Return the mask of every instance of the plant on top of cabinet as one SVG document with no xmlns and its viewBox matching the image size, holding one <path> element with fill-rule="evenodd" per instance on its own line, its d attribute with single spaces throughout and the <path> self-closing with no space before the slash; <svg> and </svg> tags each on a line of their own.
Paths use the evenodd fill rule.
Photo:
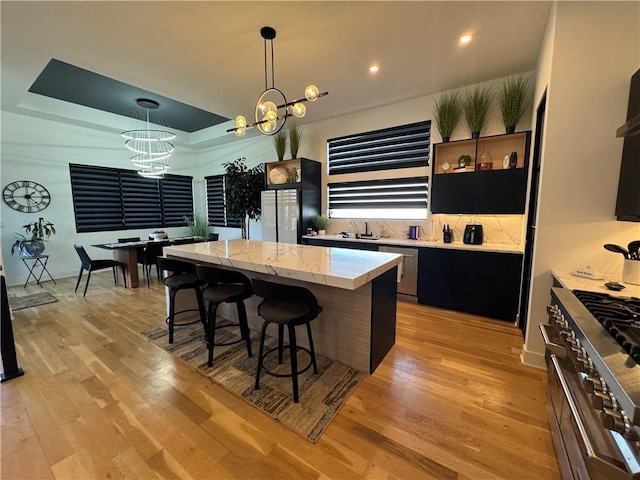
<svg viewBox="0 0 640 480">
<path fill-rule="evenodd" d="M 298 152 L 302 136 L 303 130 L 296 121 L 292 121 L 290 126 L 288 130 L 289 136 L 289 141 L 290 151 L 292 159 L 296 159 Z"/>
<path fill-rule="evenodd" d="M 287 132 L 281 129 L 277 134 L 273 136 L 273 142 L 277 155 L 279 161 L 283 161 L 286 150 L 287 143 L 288 137 Z"/>
<path fill-rule="evenodd" d="M 462 107 L 466 120 L 471 132 L 472 138 L 479 138 L 483 126 L 487 115 L 492 96 L 491 90 L 486 87 L 482 88 L 477 86 L 472 89 L 465 89 Z"/>
<path fill-rule="evenodd" d="M 498 99 L 503 122 L 507 134 L 514 133 L 517 124 L 527 108 L 532 92 L 531 77 L 523 74 L 522 75 L 507 77 L 504 81 L 502 87 L 498 92 Z"/>
<path fill-rule="evenodd" d="M 436 126 L 442 138 L 443 142 L 448 142 L 459 120 L 461 111 L 460 102 L 460 94 L 458 90 L 447 92 L 443 92 L 439 97 L 434 99 L 433 115 L 436 123 Z"/>
<path fill-rule="evenodd" d="M 321 234 L 320 232 L 326 232 L 329 222 L 329 218 L 325 215 L 320 214 L 322 215 L 316 215 L 312 220 L 313 225 L 317 227 L 319 232 Z"/>
</svg>

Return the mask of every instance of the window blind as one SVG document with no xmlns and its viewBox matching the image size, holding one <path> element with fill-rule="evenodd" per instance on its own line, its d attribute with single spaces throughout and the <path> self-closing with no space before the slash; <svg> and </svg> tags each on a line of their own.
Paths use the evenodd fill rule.
<svg viewBox="0 0 640 480">
<path fill-rule="evenodd" d="M 236 228 L 240 228 L 240 222 L 238 218 L 228 216 L 226 209 L 225 180 L 225 175 L 216 175 L 214 176 L 205 177 L 206 185 L 207 207 L 207 216 L 210 225 L 216 226 Z"/>
<path fill-rule="evenodd" d="M 425 121 L 347 136 L 332 139 L 328 140 L 328 166 L 330 175 L 415 167 L 424 167 L 429 165 L 430 147 L 430 131 L 431 121 Z"/>
<path fill-rule="evenodd" d="M 74 164 L 69 164 L 76 228 L 77 233 L 87 232 L 120 230 L 142 228 L 156 228 L 186 225 L 184 216 L 193 216 L 193 198 L 192 177 L 176 175 L 167 175 L 162 179 L 152 179 L 139 176 L 135 170 L 118 169 Z"/>
</svg>

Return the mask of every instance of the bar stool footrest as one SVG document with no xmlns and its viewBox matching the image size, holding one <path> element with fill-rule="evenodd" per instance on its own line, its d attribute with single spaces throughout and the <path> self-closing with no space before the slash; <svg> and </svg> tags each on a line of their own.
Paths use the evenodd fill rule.
<svg viewBox="0 0 640 480">
<path fill-rule="evenodd" d="M 215 343 L 212 345 L 217 346 L 227 346 L 236 344 L 245 341 L 245 339 L 241 337 L 239 339 L 224 343 Z M 216 330 L 229 327 L 240 327 L 242 326 L 238 323 L 225 323 L 227 324 L 220 325 L 216 325 L 215 330 Z M 209 345 L 208 339 L 207 341 L 207 345 Z"/>
<path fill-rule="evenodd" d="M 279 350 L 277 346 L 268 350 L 263 354 L 262 361 L 262 370 L 268 374 L 275 377 L 284 378 L 288 378 L 293 376 L 293 372 L 286 374 L 281 374 L 270 371 L 265 365 L 264 359 L 270 354 Z M 300 346 L 296 346 L 296 348 L 299 352 L 301 350 L 306 352 L 309 356 L 309 363 L 303 368 L 298 370 L 297 374 L 299 375 L 305 372 L 312 367 L 313 363 L 311 352 L 308 348 Z M 283 350 L 288 352 L 289 348 L 288 344 L 283 345 Z"/>
<path fill-rule="evenodd" d="M 177 315 L 189 312 L 199 312 L 199 309 L 186 309 L 188 310 L 183 310 L 176 312 L 174 312 L 174 324 L 173 322 L 174 327 L 179 326 L 185 326 L 201 322 L 201 321 L 200 317 L 192 321 L 188 322 L 179 323 L 175 322 L 175 318 Z M 165 322 L 165 323 L 169 324 L 169 317 L 166 317 Z"/>
</svg>

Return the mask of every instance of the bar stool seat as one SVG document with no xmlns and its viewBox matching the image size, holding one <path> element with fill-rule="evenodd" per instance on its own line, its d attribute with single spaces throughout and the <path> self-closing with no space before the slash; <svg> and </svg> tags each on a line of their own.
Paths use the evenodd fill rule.
<svg viewBox="0 0 640 480">
<path fill-rule="evenodd" d="M 270 375 L 278 377 L 291 377 L 294 403 L 298 403 L 299 399 L 298 384 L 298 375 L 306 371 L 313 366 L 314 374 L 318 372 L 310 322 L 322 312 L 322 307 L 318 305 L 316 297 L 307 289 L 302 287 L 278 284 L 260 279 L 253 279 L 254 293 L 264 299 L 258 306 L 258 314 L 264 320 L 261 332 L 258 361 L 255 383 L 255 390 L 259 389 L 260 376 L 262 371 Z M 289 347 L 290 359 L 290 369 L 288 373 L 277 373 L 270 370 L 264 365 L 265 358 L 273 352 L 278 352 L 278 364 L 282 364 L 283 358 L 283 351 L 285 347 Z M 264 345 L 267 327 L 271 324 L 276 324 L 278 328 L 278 346 L 264 352 Z M 309 348 L 297 345 L 295 326 L 306 326 Z M 310 358 L 309 364 L 302 368 L 298 367 L 297 351 L 306 351 Z M 283 338 L 285 325 L 288 329 L 289 344 L 285 346 Z"/>
<path fill-rule="evenodd" d="M 197 277 L 195 271 L 196 265 L 190 263 L 164 257 L 158 255 L 157 262 L 159 270 L 171 272 L 168 276 L 163 279 L 164 285 L 169 288 L 169 314 L 166 320 L 169 331 L 169 343 L 173 343 L 174 339 L 174 327 L 190 325 L 199 322 L 203 324 L 206 336 L 206 326 L 204 302 L 201 289 L 204 284 Z M 189 289 L 194 290 L 198 306 L 198 309 L 186 309 L 175 312 L 175 297 L 179 291 Z M 195 311 L 199 312 L 199 318 L 192 321 L 176 322 L 176 316 L 185 313 Z"/>
<path fill-rule="evenodd" d="M 250 279 L 240 272 L 208 266 L 198 265 L 196 269 L 197 278 L 204 284 L 203 293 L 203 299 L 208 304 L 207 327 L 208 367 L 213 366 L 213 354 L 214 346 L 228 346 L 245 340 L 248 357 L 252 357 L 250 334 L 244 300 L 253 296 L 253 289 Z M 229 322 L 222 324 L 217 324 L 217 307 L 223 303 L 236 303 L 238 315 L 238 323 Z M 239 327 L 241 335 L 239 339 L 226 342 L 215 342 L 215 336 L 216 330 L 228 327 Z"/>
</svg>

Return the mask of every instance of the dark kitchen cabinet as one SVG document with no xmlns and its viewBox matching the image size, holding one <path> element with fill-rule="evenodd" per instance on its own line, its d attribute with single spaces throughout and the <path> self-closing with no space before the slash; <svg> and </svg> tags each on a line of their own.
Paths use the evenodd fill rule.
<svg viewBox="0 0 640 480">
<path fill-rule="evenodd" d="M 523 214 L 526 200 L 527 176 L 531 131 L 444 143 L 434 145 L 434 160 L 431 191 L 431 212 L 436 213 L 495 214 Z M 505 156 L 509 157 L 515 151 L 515 165 L 505 165 Z M 466 161 L 463 168 L 457 161 L 462 158 Z"/>
<path fill-rule="evenodd" d="M 640 135 L 635 129 L 625 135 L 624 140 L 621 166 L 618 189 L 616 208 L 615 213 L 618 220 L 640 222 Z M 632 76 L 631 83 L 629 100 L 627 112 L 627 123 L 633 123 L 633 119 L 637 119 L 640 115 L 640 69 Z"/>
<path fill-rule="evenodd" d="M 304 244 L 311 245 L 327 247 L 332 247 L 353 249 L 373 251 L 378 251 L 378 246 L 377 244 L 348 241 L 332 240 L 313 238 L 304 238 L 303 241 Z"/>
<path fill-rule="evenodd" d="M 515 322 L 518 309 L 522 256 L 521 254 L 474 251 L 451 249 L 425 248 L 421 250 L 419 256 L 418 289 L 418 299 L 419 303 L 488 317 L 506 321 Z"/>
</svg>

